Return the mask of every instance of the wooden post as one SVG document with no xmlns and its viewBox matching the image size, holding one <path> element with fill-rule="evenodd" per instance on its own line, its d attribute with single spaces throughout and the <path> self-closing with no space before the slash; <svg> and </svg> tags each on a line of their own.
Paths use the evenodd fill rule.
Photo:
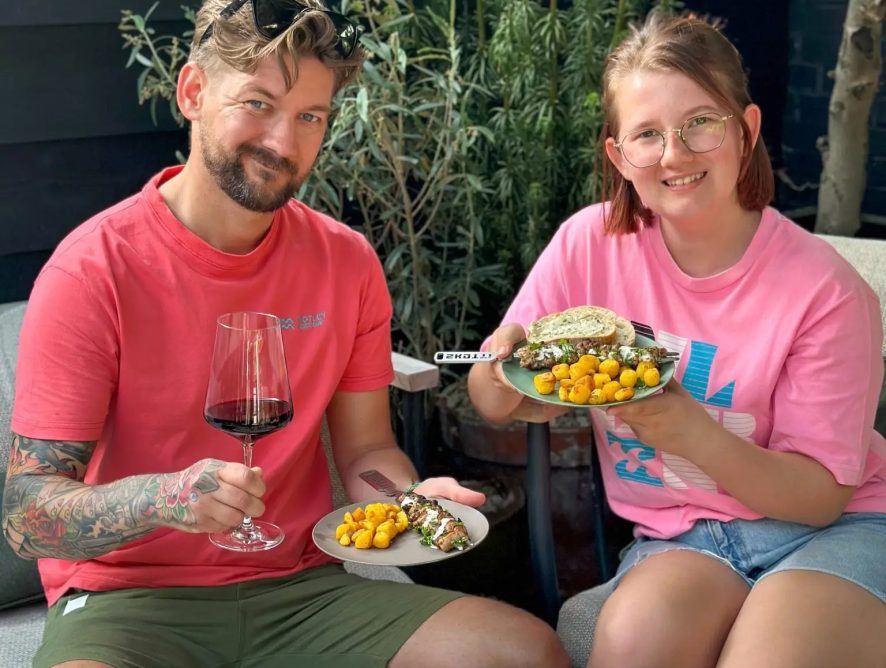
<svg viewBox="0 0 886 668">
<path fill-rule="evenodd" d="M 817 216 L 815 232 L 848 236 L 854 236 L 860 227 L 861 204 L 865 187 L 866 176 L 865 169 L 868 151 L 870 109 L 878 89 L 882 61 L 880 51 L 882 24 L 886 10 L 886 0 L 849 0 L 836 67 L 833 73 L 834 86 L 829 105 L 828 136 L 820 138 L 818 147 L 822 155 L 823 168 L 821 174 Z"/>
</svg>

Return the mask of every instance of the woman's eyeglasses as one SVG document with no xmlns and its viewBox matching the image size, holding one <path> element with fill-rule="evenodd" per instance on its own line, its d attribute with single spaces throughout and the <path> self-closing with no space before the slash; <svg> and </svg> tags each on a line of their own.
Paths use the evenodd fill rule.
<svg viewBox="0 0 886 668">
<path fill-rule="evenodd" d="M 336 48 L 340 56 L 345 59 L 351 56 L 356 48 L 361 30 L 362 29 L 342 14 L 320 8 L 310 6 L 294 0 L 251 0 L 256 29 L 260 34 L 269 39 L 273 39 L 285 31 L 305 14 L 314 11 L 323 13 L 332 22 L 338 37 Z M 220 18 L 231 18 L 248 0 L 234 0 L 220 12 Z M 205 43 L 212 34 L 213 24 L 210 24 L 200 39 L 199 45 Z"/>
<path fill-rule="evenodd" d="M 726 121 L 734 117 L 734 113 L 724 116 L 708 113 L 687 119 L 679 129 L 661 131 L 653 129 L 647 129 L 629 133 L 615 143 L 616 147 L 630 164 L 637 168 L 649 167 L 658 163 L 664 155 L 666 142 L 665 134 L 676 133 L 688 149 L 695 153 L 703 153 L 715 150 L 721 146 L 725 138 L 726 130 Z"/>
</svg>

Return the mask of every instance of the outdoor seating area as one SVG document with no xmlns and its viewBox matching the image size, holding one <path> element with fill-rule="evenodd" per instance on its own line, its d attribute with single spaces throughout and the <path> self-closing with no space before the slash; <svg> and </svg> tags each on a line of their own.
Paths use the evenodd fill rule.
<svg viewBox="0 0 886 668">
<path fill-rule="evenodd" d="M 372 0 L 133 0 L 123 3 L 10 0 L 0 12 L 0 98 L 20 101 L 0 109 L 0 254 L 0 668 L 133 665 L 139 668 L 413 666 L 445 668 L 455 656 L 470 668 L 873 667 L 886 653 L 886 457 L 886 93 L 883 87 L 886 3 L 863 0 Z"/>
<path fill-rule="evenodd" d="M 557 550 L 551 522 L 550 489 L 551 471 L 547 425 L 531 425 L 527 432 L 528 464 L 526 475 L 528 524 L 525 528 L 530 547 L 531 575 L 540 598 L 533 607 L 555 626 L 576 668 L 584 667 L 590 650 L 595 622 L 612 587 L 605 581 L 562 602 L 557 575 Z M 5 544 L 0 544 L 0 665 L 11 667 L 27 666 L 42 637 L 45 609 L 35 562 L 18 560 Z M 3 304 L 0 315 L 0 420 L 6 425 L 0 451 L 0 467 L 4 472 L 11 440 L 8 424 L 12 405 L 18 334 L 26 303 Z M 827 240 L 855 267 L 880 297 L 886 325 L 886 275 L 882 271 L 882 262 L 886 255 L 886 241 L 825 236 Z M 438 369 L 433 365 L 397 354 L 394 361 L 397 378 L 393 386 L 402 392 L 403 402 L 420 401 L 422 394 L 438 384 Z M 593 507 L 585 510 L 593 513 L 597 558 L 607 565 L 602 572 L 612 576 L 612 553 L 623 546 L 610 545 L 603 529 L 608 511 L 600 482 L 597 478 L 593 491 Z M 390 567 L 375 567 L 349 563 L 348 570 L 371 578 L 411 581 L 402 570 Z M 422 424 L 413 424 L 407 429 L 413 435 L 406 446 L 420 462 Z M 336 507 L 344 505 L 347 500 L 332 466 Z M 877 422 L 880 429 L 886 428 L 886 389 L 884 385 Z M 560 559 L 570 558 L 561 554 Z"/>
</svg>

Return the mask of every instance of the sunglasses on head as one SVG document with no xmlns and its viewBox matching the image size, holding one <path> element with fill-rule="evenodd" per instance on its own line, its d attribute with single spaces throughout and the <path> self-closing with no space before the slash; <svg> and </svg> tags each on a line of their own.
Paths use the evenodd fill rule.
<svg viewBox="0 0 886 668">
<path fill-rule="evenodd" d="M 323 13 L 332 22 L 338 37 L 336 49 L 342 58 L 349 58 L 356 48 L 361 30 L 362 29 L 342 14 L 324 9 L 310 6 L 294 0 L 251 0 L 256 29 L 263 36 L 269 39 L 273 39 L 281 34 L 308 12 L 314 11 Z M 248 0 L 234 0 L 220 12 L 220 17 L 227 19 L 234 15 Z M 210 24 L 200 39 L 200 46 L 212 35 L 213 24 Z"/>
</svg>

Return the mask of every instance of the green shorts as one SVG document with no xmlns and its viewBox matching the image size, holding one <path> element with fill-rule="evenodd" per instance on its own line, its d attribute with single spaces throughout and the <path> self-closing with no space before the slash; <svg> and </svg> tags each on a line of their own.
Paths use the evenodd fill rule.
<svg viewBox="0 0 886 668">
<path fill-rule="evenodd" d="M 253 581 L 219 587 L 146 588 L 92 593 L 77 592 L 64 596 L 49 610 L 42 643 L 32 665 L 41 668 L 72 660 L 95 660 L 120 668 L 288 667 L 337 668 L 385 666 L 404 643 L 435 611 L 464 594 L 424 586 L 367 579 L 346 573 L 340 565 L 325 565 L 287 577 Z"/>
</svg>

